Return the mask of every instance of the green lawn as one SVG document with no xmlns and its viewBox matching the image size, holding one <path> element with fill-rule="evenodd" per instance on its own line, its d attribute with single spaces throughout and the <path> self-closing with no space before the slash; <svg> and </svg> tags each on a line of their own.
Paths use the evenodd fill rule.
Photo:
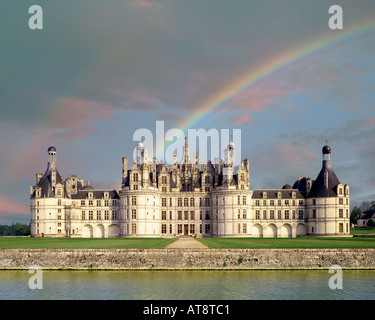
<svg viewBox="0 0 375 320">
<path fill-rule="evenodd" d="M 360 235 L 364 234 L 368 235 L 371 234 L 375 235 L 375 228 L 353 228 L 350 233 L 354 235 Z"/>
<path fill-rule="evenodd" d="M 310 237 L 304 237 L 300 238 L 202 238 L 196 239 L 211 248 L 255 248 L 259 249 L 264 248 L 375 248 L 375 238 L 342 238 Z"/>
<path fill-rule="evenodd" d="M 31 238 L 27 237 L 23 238 L 5 237 L 0 237 L 0 249 L 15 248 L 83 248 L 88 249 L 111 248 L 164 248 L 175 241 L 176 241 L 176 238 L 93 238 L 89 239 L 85 238 L 79 238 L 75 239 L 69 238 Z"/>
</svg>

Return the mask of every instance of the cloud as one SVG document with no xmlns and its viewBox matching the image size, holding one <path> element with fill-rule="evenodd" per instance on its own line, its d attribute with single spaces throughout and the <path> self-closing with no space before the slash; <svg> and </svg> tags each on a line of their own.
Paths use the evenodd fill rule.
<svg viewBox="0 0 375 320">
<path fill-rule="evenodd" d="M 231 120 L 235 126 L 237 126 L 241 125 L 245 123 L 249 123 L 253 120 L 252 119 L 250 115 L 251 114 L 242 114 L 235 116 L 231 117 Z"/>
<path fill-rule="evenodd" d="M 26 206 L 11 198 L 6 197 L 4 196 L 0 196 L 0 215 L 9 214 L 9 213 L 14 214 L 29 214 L 30 210 L 29 207 Z"/>
</svg>

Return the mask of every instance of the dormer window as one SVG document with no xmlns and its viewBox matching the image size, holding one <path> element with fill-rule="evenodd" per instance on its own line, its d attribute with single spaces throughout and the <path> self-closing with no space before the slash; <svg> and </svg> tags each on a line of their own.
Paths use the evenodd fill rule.
<svg viewBox="0 0 375 320">
<path fill-rule="evenodd" d="M 267 192 L 263 192 L 262 195 L 263 198 L 267 198 Z"/>
</svg>

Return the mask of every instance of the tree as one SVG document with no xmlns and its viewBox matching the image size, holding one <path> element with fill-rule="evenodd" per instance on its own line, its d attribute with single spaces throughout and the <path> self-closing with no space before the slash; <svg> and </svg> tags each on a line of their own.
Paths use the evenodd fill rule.
<svg viewBox="0 0 375 320">
<path fill-rule="evenodd" d="M 374 227 L 375 225 L 375 223 L 373 219 L 369 219 L 367 223 L 367 226 L 370 227 Z"/>
<path fill-rule="evenodd" d="M 30 235 L 30 229 L 28 225 L 26 224 L 22 224 L 18 222 L 12 224 L 12 235 L 17 236 L 25 236 Z"/>
<path fill-rule="evenodd" d="M 350 217 L 350 222 L 353 224 L 357 224 L 357 221 L 361 215 L 363 211 L 362 209 L 356 206 L 355 206 L 351 212 Z"/>
</svg>

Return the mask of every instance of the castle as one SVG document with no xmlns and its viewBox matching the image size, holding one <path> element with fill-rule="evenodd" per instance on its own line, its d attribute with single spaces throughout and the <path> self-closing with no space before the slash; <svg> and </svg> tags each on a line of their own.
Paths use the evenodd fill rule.
<svg viewBox="0 0 375 320">
<path fill-rule="evenodd" d="M 251 190 L 249 178 L 249 159 L 242 160 L 239 166 L 234 168 L 234 144 L 230 142 L 224 153 L 224 159 L 219 163 L 215 162 L 199 163 L 199 154 L 192 162 L 189 157 L 189 148 L 186 137 L 181 162 L 174 157 L 174 163 L 168 166 L 149 159 L 147 149 L 140 142 L 136 149 L 137 160 L 128 170 L 128 158 L 122 158 L 122 184 L 120 190 L 105 190 L 95 189 L 75 175 L 63 179 L 56 168 L 56 148 L 52 146 L 48 149 L 48 166 L 44 174 L 36 173 L 36 184 L 30 188 L 31 237 L 74 237 L 79 238 L 102 237 L 173 237 L 183 235 L 189 235 L 199 237 L 284 237 L 313 236 L 343 236 L 349 234 L 349 210 L 350 206 L 349 185 L 340 183 L 331 166 L 331 148 L 325 144 L 322 150 L 323 160 L 320 172 L 315 180 L 300 176 L 293 186 L 286 184 L 280 189 Z"/>
</svg>

